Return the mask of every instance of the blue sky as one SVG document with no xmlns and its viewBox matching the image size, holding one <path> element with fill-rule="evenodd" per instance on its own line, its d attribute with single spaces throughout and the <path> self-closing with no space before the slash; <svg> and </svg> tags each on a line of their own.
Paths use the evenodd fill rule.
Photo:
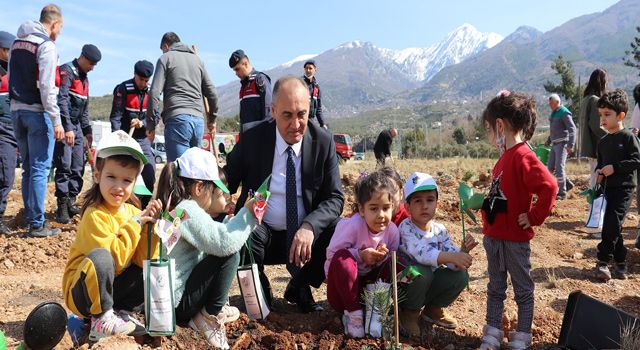
<svg viewBox="0 0 640 350">
<path fill-rule="evenodd" d="M 425 0 L 393 1 L 364 0 L 270 1 L 200 1 L 136 0 L 82 1 L 62 0 L 54 2 L 61 6 L 65 19 L 65 26 L 57 42 L 61 64 L 78 56 L 83 43 L 94 43 L 103 52 L 103 59 L 90 74 L 91 95 L 103 95 L 111 92 L 116 84 L 133 76 L 133 64 L 140 59 L 146 59 L 154 63 L 160 55 L 159 42 L 163 33 L 174 30 L 186 44 L 197 44 L 214 84 L 221 85 L 237 79 L 227 64 L 229 54 L 240 47 L 245 50 L 256 68 L 265 70 L 304 54 L 316 54 L 353 40 L 369 41 L 380 47 L 395 49 L 411 47 L 426 47 L 443 39 L 448 33 L 464 23 L 470 23 L 483 32 L 493 32 L 506 36 L 522 25 L 532 26 L 542 31 L 547 31 L 577 16 L 602 11 L 616 2 L 615 0 L 554 0 L 522 1 L 488 0 L 481 1 L 465 0 L 429 1 Z M 0 29 L 15 33 L 20 23 L 30 19 L 37 19 L 41 8 L 49 2 L 26 0 L 0 0 Z"/>
</svg>

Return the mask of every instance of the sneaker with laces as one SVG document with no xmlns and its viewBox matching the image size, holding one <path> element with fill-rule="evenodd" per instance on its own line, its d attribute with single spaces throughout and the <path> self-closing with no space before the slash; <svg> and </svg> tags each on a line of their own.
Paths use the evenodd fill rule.
<svg viewBox="0 0 640 350">
<path fill-rule="evenodd" d="M 612 274 L 612 277 L 618 279 L 624 280 L 628 279 L 628 271 L 626 263 L 620 263 L 616 264 L 615 268 Z"/>
<path fill-rule="evenodd" d="M 342 320 L 345 331 L 346 334 L 354 338 L 363 338 L 365 334 L 363 320 L 363 311 L 361 308 L 360 310 L 350 311 L 344 310 L 344 315 L 342 316 Z"/>
<path fill-rule="evenodd" d="M 134 336 L 143 335 L 146 333 L 146 329 L 144 324 L 134 317 L 129 311 L 123 310 L 114 310 L 117 316 L 121 317 L 123 320 L 128 321 L 133 323 L 136 327 L 136 328 L 129 334 Z"/>
<path fill-rule="evenodd" d="M 230 305 L 228 301 L 222 308 L 221 313 L 223 313 L 226 317 L 225 323 L 233 322 L 234 321 L 238 320 L 240 316 L 240 312 L 238 308 Z"/>
<path fill-rule="evenodd" d="M 456 319 L 450 315 L 441 307 L 425 306 L 424 310 L 423 308 L 421 318 L 427 322 L 432 323 L 441 327 L 449 329 L 455 329 L 458 324 Z"/>
<path fill-rule="evenodd" d="M 194 316 L 189 322 L 189 326 L 193 329 L 201 333 L 206 339 L 208 344 L 216 348 L 225 349 L 229 349 L 229 346 L 226 334 L 225 323 L 226 316 L 221 312 L 215 316 L 208 314 L 204 308 Z"/>
<path fill-rule="evenodd" d="M 89 341 L 95 342 L 102 338 L 120 334 L 128 335 L 135 330 L 136 326 L 133 322 L 125 320 L 119 316 L 115 314 L 113 310 L 108 310 L 98 317 L 91 316 L 91 327 L 89 335 Z"/>
<path fill-rule="evenodd" d="M 596 265 L 595 271 L 596 273 L 596 277 L 601 280 L 605 282 L 610 280 L 612 276 L 607 264 L 607 263 L 599 261 Z"/>
</svg>

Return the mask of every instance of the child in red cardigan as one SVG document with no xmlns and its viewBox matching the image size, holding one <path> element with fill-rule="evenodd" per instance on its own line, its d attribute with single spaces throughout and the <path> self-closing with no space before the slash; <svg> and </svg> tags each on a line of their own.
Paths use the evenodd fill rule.
<svg viewBox="0 0 640 350">
<path fill-rule="evenodd" d="M 530 246 L 529 242 L 534 236 L 533 226 L 541 225 L 549 214 L 554 203 L 558 187 L 555 179 L 537 158 L 525 141 L 531 138 L 535 129 L 537 116 L 535 101 L 522 93 L 503 91 L 488 104 L 483 114 L 483 118 L 490 142 L 500 148 L 502 153 L 493 170 L 493 181 L 482 208 L 484 245 L 487 254 L 489 281 L 487 291 L 487 323 L 484 327 L 481 349 L 499 349 L 504 336 L 502 329 L 502 321 L 507 285 L 507 273 L 511 276 L 516 302 L 518 306 L 518 322 L 516 331 L 509 332 L 509 349 L 526 349 L 531 345 L 532 339 L 531 331 L 534 309 L 534 283 L 531 277 Z M 534 193 L 537 197 L 537 201 L 534 205 L 532 201 Z"/>
</svg>

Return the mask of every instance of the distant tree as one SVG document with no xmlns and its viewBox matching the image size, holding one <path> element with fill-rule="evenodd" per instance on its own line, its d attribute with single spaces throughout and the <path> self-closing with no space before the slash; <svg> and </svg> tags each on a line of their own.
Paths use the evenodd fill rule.
<svg viewBox="0 0 640 350">
<path fill-rule="evenodd" d="M 453 133 L 453 137 L 456 143 L 460 145 L 463 145 L 467 143 L 466 137 L 463 129 L 461 128 L 456 128 Z"/>
<path fill-rule="evenodd" d="M 640 26 L 635 28 L 639 35 L 634 38 L 630 45 L 632 50 L 625 50 L 625 53 L 628 57 L 623 58 L 623 61 L 626 66 L 628 66 L 640 69 Z"/>
<path fill-rule="evenodd" d="M 424 151 L 425 147 L 425 136 L 424 131 L 419 127 L 417 126 L 412 130 L 403 135 L 401 148 L 403 157 L 409 158 L 420 157 Z"/>
<path fill-rule="evenodd" d="M 240 124 L 239 114 L 237 114 L 233 117 L 221 118 L 217 120 L 217 131 L 220 132 L 239 132 L 239 128 Z"/>
<path fill-rule="evenodd" d="M 554 61 L 551 66 L 561 78 L 560 84 L 556 84 L 548 80 L 544 85 L 545 90 L 550 93 L 556 93 L 564 97 L 565 104 L 569 109 L 574 117 L 577 117 L 579 105 L 581 98 L 581 88 L 575 84 L 575 74 L 571 63 L 565 60 L 561 54 Z"/>
<path fill-rule="evenodd" d="M 467 121 L 469 122 L 473 122 L 473 116 L 469 113 L 467 116 Z"/>
</svg>

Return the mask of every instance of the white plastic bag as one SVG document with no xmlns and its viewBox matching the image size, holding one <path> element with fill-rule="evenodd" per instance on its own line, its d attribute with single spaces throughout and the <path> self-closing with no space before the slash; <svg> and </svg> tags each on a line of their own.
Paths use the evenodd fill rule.
<svg viewBox="0 0 640 350">
<path fill-rule="evenodd" d="M 270 311 L 266 301 L 259 277 L 259 273 L 257 264 L 253 263 L 252 264 L 240 266 L 237 270 L 238 283 L 243 297 L 247 313 L 250 319 L 264 319 L 269 315 Z"/>
<path fill-rule="evenodd" d="M 175 333 L 176 324 L 175 317 L 174 292 L 175 260 L 169 258 L 159 259 L 145 260 L 143 266 L 143 273 L 145 304 L 145 327 L 148 334 L 155 335 L 171 335 Z"/>
<path fill-rule="evenodd" d="M 365 332 L 371 336 L 379 338 L 383 336 L 383 326 L 380 310 L 385 306 L 380 304 L 390 303 L 391 297 L 391 284 L 380 280 L 375 283 L 366 285 L 365 289 L 368 296 L 366 297 L 365 328 Z"/>
<path fill-rule="evenodd" d="M 594 198 L 591 206 L 588 218 L 587 217 L 586 227 L 596 232 L 601 232 L 607 203 L 604 193 L 600 195 Z"/>
</svg>

